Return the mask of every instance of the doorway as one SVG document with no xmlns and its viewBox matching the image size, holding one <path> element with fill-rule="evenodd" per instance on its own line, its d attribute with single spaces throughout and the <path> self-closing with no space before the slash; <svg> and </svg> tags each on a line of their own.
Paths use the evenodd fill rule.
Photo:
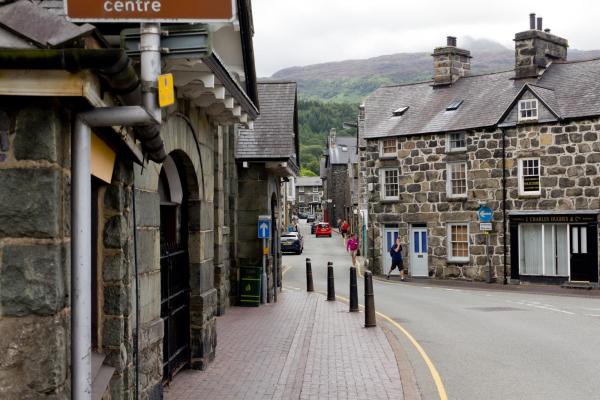
<svg viewBox="0 0 600 400">
<path fill-rule="evenodd" d="M 571 272 L 570 277 L 571 281 L 577 281 L 598 282 L 597 258 L 596 253 L 597 246 L 596 242 L 598 233 L 589 231 L 594 231 L 597 229 L 592 229 L 587 225 L 570 225 L 570 260 Z"/>
<path fill-rule="evenodd" d="M 184 194 L 178 169 L 173 159 L 169 157 L 165 162 L 161 171 L 159 181 L 160 209 L 160 241 L 161 291 L 161 317 L 164 323 L 163 352 L 163 382 L 169 382 L 178 371 L 189 366 L 190 360 L 190 301 L 188 239 L 188 214 L 187 198 Z"/>
<path fill-rule="evenodd" d="M 383 236 L 382 261 L 382 274 L 386 275 L 390 272 L 391 264 L 391 257 L 389 251 L 394 244 L 399 235 L 398 228 L 396 225 L 386 225 L 384 228 Z"/>
<path fill-rule="evenodd" d="M 413 226 L 411 229 L 411 241 L 410 245 L 411 267 L 412 272 L 410 276 L 417 277 L 429 277 L 428 258 L 428 235 L 426 227 Z"/>
</svg>

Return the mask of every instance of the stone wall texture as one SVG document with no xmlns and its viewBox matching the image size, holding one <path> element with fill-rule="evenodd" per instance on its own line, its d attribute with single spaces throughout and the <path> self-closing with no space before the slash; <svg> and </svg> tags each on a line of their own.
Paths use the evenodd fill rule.
<svg viewBox="0 0 600 400">
<path fill-rule="evenodd" d="M 513 211 L 591 211 L 600 212 L 599 188 L 600 146 L 598 140 L 600 120 L 585 120 L 563 124 L 522 125 L 505 131 L 506 160 L 503 164 L 503 134 L 501 130 L 480 130 L 467 132 L 467 150 L 459 153 L 447 153 L 445 135 L 425 135 L 399 138 L 398 155 L 392 159 L 379 159 L 379 141 L 370 139 L 361 159 L 361 173 L 367 184 L 373 184 L 373 191 L 368 193 L 369 207 L 369 250 L 375 250 L 369 256 L 374 272 L 381 272 L 382 258 L 382 230 L 386 224 L 397 224 L 403 244 L 407 244 L 410 227 L 414 224 L 426 224 L 429 234 L 429 275 L 433 277 L 481 280 L 485 277 L 486 256 L 485 235 L 479 231 L 478 208 L 482 201 L 495 210 L 491 237 L 493 274 L 502 277 L 505 256 L 510 277 L 510 236 L 504 237 L 502 205 L 503 201 L 503 167 L 506 173 L 506 211 Z M 468 263 L 455 263 L 448 261 L 447 227 L 449 222 L 465 222 L 469 224 L 470 256 Z M 518 189 L 518 158 L 540 157 L 541 195 L 534 197 L 520 197 Z M 447 164 L 454 161 L 467 162 L 467 197 L 463 199 L 449 199 L 446 192 Z M 396 168 L 400 170 L 399 201 L 381 201 L 379 172 L 380 168 Z M 405 253 L 405 264 L 411 272 L 410 257 Z M 507 243 L 507 253 L 504 255 L 504 239 Z"/>
</svg>

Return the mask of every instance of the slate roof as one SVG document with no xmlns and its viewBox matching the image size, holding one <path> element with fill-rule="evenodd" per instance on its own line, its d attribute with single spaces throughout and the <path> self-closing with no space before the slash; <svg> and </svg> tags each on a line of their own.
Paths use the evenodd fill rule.
<svg viewBox="0 0 600 400">
<path fill-rule="evenodd" d="M 352 137 L 336 136 L 336 146 L 329 148 L 329 161 L 330 165 L 338 164 L 342 164 L 346 165 L 350 159 L 351 164 L 358 162 L 357 147 L 357 142 L 356 137 Z M 347 146 L 347 151 L 342 151 L 342 146 Z"/>
<path fill-rule="evenodd" d="M 258 93 L 260 108 L 260 114 L 254 123 L 254 130 L 241 129 L 236 140 L 236 158 L 244 160 L 283 159 L 283 160 L 292 159 L 298 165 L 297 106 L 297 83 L 288 81 L 260 80 L 258 84 Z"/>
<path fill-rule="evenodd" d="M 514 80 L 514 71 L 509 71 L 462 78 L 450 86 L 435 89 L 430 81 L 413 84 L 383 87 L 377 90 L 365 100 L 365 137 L 370 138 L 447 132 L 495 126 L 513 102 L 525 84 L 529 84 L 533 92 L 564 119 L 596 116 L 600 115 L 600 59 L 584 61 L 553 63 L 539 79 Z M 455 100 L 465 100 L 456 111 L 446 111 L 446 107 Z M 393 111 L 406 106 L 410 108 L 400 117 L 392 117 Z"/>
<path fill-rule="evenodd" d="M 322 186 L 322 181 L 320 177 L 299 177 L 297 178 L 296 179 L 296 187 L 301 186 Z"/>
</svg>

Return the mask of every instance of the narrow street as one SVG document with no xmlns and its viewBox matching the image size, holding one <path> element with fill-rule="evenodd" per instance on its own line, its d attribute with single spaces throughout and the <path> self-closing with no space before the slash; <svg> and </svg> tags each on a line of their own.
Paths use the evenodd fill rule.
<svg viewBox="0 0 600 400">
<path fill-rule="evenodd" d="M 600 357 L 600 299 L 577 296 L 537 294 L 496 290 L 481 290 L 434 286 L 418 283 L 375 280 L 374 285 L 376 309 L 390 317 L 408 331 L 424 349 L 439 373 L 449 399 L 469 400 L 488 399 L 588 399 L 599 398 L 595 383 L 600 380 L 598 364 Z M 326 265 L 329 260 L 334 263 L 337 295 L 348 297 L 350 256 L 344 250 L 341 237 L 336 234 L 331 238 L 314 238 L 305 222 L 301 222 L 300 227 L 305 239 L 303 255 L 284 255 L 284 287 L 305 288 L 305 258 L 311 257 L 315 290 L 326 291 Z M 414 370 L 423 399 L 438 399 L 440 396 L 428 367 L 404 333 L 395 328 L 394 332 L 403 346 Z M 363 284 L 359 277 L 359 301 L 363 304 Z"/>
</svg>

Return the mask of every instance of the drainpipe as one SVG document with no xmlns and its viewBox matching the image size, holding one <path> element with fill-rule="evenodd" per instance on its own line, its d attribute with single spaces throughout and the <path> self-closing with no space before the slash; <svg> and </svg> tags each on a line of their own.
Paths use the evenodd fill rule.
<svg viewBox="0 0 600 400">
<path fill-rule="evenodd" d="M 503 195 L 502 204 L 503 226 L 503 265 L 504 269 L 503 274 L 504 275 L 503 284 L 506 285 L 507 283 L 507 243 L 506 244 L 507 236 L 506 206 L 506 197 L 507 193 L 506 184 L 506 134 L 505 129 L 501 129 L 502 133 L 502 154 L 503 162 L 502 164 L 503 168 L 502 189 Z"/>
<path fill-rule="evenodd" d="M 142 68 L 144 81 L 143 103 L 147 109 L 137 106 L 101 108 L 79 114 L 76 119 L 72 143 L 72 224 L 73 228 L 71 246 L 73 258 L 71 266 L 72 281 L 71 360 L 72 382 L 72 400 L 91 400 L 92 392 L 91 359 L 91 307 L 92 303 L 91 292 L 91 212 L 90 143 L 91 129 L 95 127 L 126 126 L 152 126 L 159 130 L 160 120 L 154 117 L 160 114 L 160 109 L 157 105 L 156 96 L 151 89 L 152 82 L 156 82 L 157 77 L 160 72 L 160 54 L 154 38 L 160 29 L 158 24 L 142 24 L 142 37 Z M 144 41 L 144 33 L 151 35 L 152 39 Z M 144 58 L 144 50 L 154 53 Z M 148 69 L 154 72 L 154 76 L 147 72 Z M 139 332 L 136 333 L 139 341 Z"/>
</svg>

